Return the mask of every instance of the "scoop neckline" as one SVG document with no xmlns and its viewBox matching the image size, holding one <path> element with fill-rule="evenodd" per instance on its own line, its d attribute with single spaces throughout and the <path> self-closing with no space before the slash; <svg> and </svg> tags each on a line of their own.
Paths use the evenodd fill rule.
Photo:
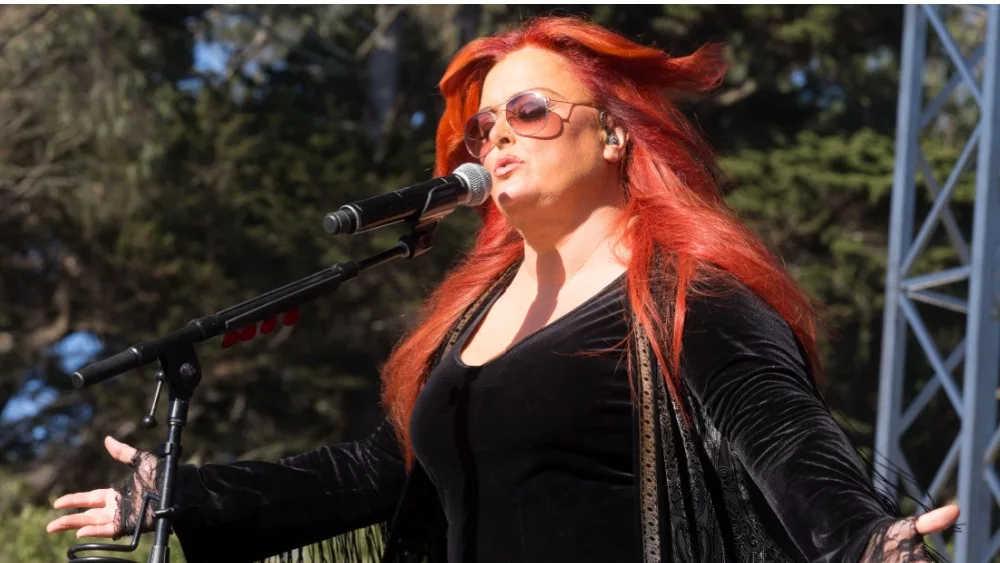
<svg viewBox="0 0 1000 563">
<path fill-rule="evenodd" d="M 507 290 L 509 284 L 495 294 L 463 331 L 463 335 L 455 343 L 452 348 L 451 353 L 456 364 L 463 369 L 482 369 L 500 360 L 528 341 L 532 340 L 548 331 L 551 327 L 555 327 L 574 315 L 600 297 L 611 291 L 618 289 L 627 274 L 627 269 L 603 287 L 597 292 L 559 317 L 530 333 L 511 345 L 499 354 L 480 365 L 469 365 L 461 359 L 462 352 L 472 334 L 478 331 L 485 316 L 492 309 L 496 302 Z"/>
</svg>

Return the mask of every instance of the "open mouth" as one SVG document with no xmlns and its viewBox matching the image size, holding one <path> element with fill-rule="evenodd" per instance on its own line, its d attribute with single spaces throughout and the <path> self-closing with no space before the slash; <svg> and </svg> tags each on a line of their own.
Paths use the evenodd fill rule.
<svg viewBox="0 0 1000 563">
<path fill-rule="evenodd" d="M 505 156 L 498 161 L 494 169 L 494 175 L 498 177 L 503 177 L 508 175 L 518 168 L 523 162 L 515 157 Z"/>
</svg>

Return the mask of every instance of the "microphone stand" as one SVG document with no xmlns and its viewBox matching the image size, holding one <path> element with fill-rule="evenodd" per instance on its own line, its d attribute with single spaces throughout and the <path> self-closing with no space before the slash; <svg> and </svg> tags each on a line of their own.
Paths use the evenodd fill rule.
<svg viewBox="0 0 1000 563">
<path fill-rule="evenodd" d="M 77 556 L 80 552 L 95 551 L 131 552 L 137 549 L 146 512 L 154 502 L 155 539 L 147 563 L 169 563 L 169 537 L 178 509 L 174 504 L 177 468 L 182 453 L 181 434 L 187 420 L 189 405 L 203 374 L 194 345 L 224 333 L 223 347 L 253 338 L 257 331 L 257 323 L 263 321 L 262 334 L 275 329 L 278 313 L 285 313 L 283 323 L 290 326 L 296 322 L 300 305 L 335 291 L 341 284 L 374 267 L 399 258 L 411 258 L 421 255 L 431 248 L 433 235 L 441 219 L 455 207 L 444 211 L 429 204 L 419 216 L 409 221 L 411 231 L 401 237 L 395 246 L 359 262 L 340 263 L 252 299 L 207 316 L 190 321 L 186 326 L 153 340 L 137 344 L 122 352 L 84 367 L 72 375 L 72 384 L 79 390 L 155 361 L 159 362 L 161 369 L 156 375 L 157 384 L 150 414 L 143 419 L 143 426 L 150 429 L 157 424 L 153 416 L 163 383 L 167 383 L 169 403 L 167 440 L 156 452 L 156 456 L 165 458 L 164 476 L 160 494 L 147 493 L 142 500 L 137 527 L 129 545 L 91 543 L 74 545 L 67 550 L 68 559 L 74 563 L 133 563 L 129 560 L 110 556 Z"/>
</svg>

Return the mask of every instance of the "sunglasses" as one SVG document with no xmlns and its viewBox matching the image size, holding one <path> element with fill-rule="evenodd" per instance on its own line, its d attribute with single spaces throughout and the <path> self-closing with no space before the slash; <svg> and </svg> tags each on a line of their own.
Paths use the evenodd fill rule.
<svg viewBox="0 0 1000 563">
<path fill-rule="evenodd" d="M 568 102 L 550 99 L 537 92 L 526 92 L 516 95 L 502 105 L 507 123 L 512 131 L 521 136 L 530 136 L 539 133 L 548 122 L 551 103 L 564 103 L 572 106 L 579 105 L 600 109 L 592 104 Z M 474 158 L 481 159 L 495 146 L 490 139 L 490 134 L 498 119 L 492 108 L 473 115 L 466 123 L 464 131 L 464 139 L 467 150 Z"/>
</svg>

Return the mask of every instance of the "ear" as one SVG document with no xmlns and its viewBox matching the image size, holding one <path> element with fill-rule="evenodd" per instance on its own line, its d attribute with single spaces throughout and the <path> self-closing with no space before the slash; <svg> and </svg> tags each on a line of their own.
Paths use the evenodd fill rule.
<svg viewBox="0 0 1000 563">
<path fill-rule="evenodd" d="M 606 112 L 602 112 L 600 118 L 601 119 L 603 148 L 603 157 L 610 162 L 615 163 L 621 162 L 624 158 L 628 141 L 628 133 L 618 119 Z"/>
</svg>

